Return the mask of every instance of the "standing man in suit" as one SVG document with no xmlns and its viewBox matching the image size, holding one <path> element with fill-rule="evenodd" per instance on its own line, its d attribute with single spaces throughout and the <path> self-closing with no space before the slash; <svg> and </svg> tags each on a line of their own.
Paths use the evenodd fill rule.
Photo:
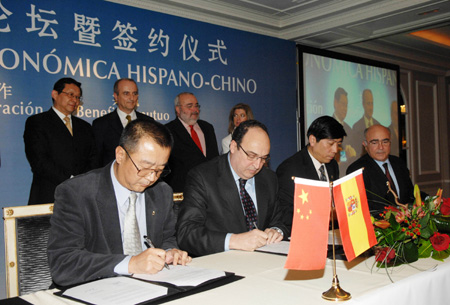
<svg viewBox="0 0 450 305">
<path fill-rule="evenodd" d="M 350 126 L 344 121 L 347 115 L 348 105 L 348 93 L 342 88 L 340 87 L 336 89 L 334 96 L 334 110 L 333 118 L 337 120 L 343 127 L 347 137 L 343 140 L 341 149 L 337 155 L 336 153 L 336 158 L 338 162 L 340 172 L 344 172 L 350 163 L 354 161 L 356 156 L 356 152 L 351 142 L 352 136 L 352 130 Z"/>
<path fill-rule="evenodd" d="M 82 99 L 81 83 L 71 78 L 62 78 L 55 83 L 51 93 L 53 105 L 48 111 L 29 117 L 26 121 L 24 135 L 25 152 L 33 173 L 33 177 L 28 204 L 36 204 L 53 203 L 55 189 L 57 185 L 72 177 L 86 172 L 96 167 L 96 152 L 93 132 L 90 124 L 72 115 L 77 109 Z"/>
<path fill-rule="evenodd" d="M 251 251 L 264 245 L 281 241 L 287 234 L 286 228 L 282 225 L 277 200 L 277 179 L 275 173 L 263 165 L 269 161 L 270 142 L 266 127 L 260 122 L 253 120 L 248 120 L 240 124 L 233 133 L 229 153 L 202 164 L 190 171 L 185 188 L 184 199 L 180 212 L 177 227 L 177 236 L 180 247 L 195 255 L 205 255 L 234 249 L 238 250 Z"/>
<path fill-rule="evenodd" d="M 183 192 L 188 171 L 192 168 L 219 155 L 218 150 L 217 142 L 213 126 L 207 122 L 199 119 L 200 110 L 200 106 L 194 94 L 188 92 L 184 92 L 177 95 L 175 99 L 175 109 L 177 117 L 176 119 L 166 124 L 174 138 L 174 147 L 169 160 L 169 164 L 172 171 L 171 175 L 168 176 L 166 180 L 175 192 Z"/>
<path fill-rule="evenodd" d="M 167 173 L 166 166 L 173 142 L 170 132 L 160 123 L 147 120 L 136 120 L 127 125 L 116 149 L 116 160 L 104 167 L 74 178 L 62 184 L 56 189 L 54 211 L 52 215 L 48 246 L 49 264 L 53 280 L 57 285 L 66 286 L 107 277 L 112 277 L 118 274 L 149 273 L 156 273 L 164 267 L 164 263 L 185 264 L 191 260 L 185 251 L 178 250 L 175 235 L 175 217 L 172 207 L 174 197 L 171 189 L 166 183 L 157 180 Z M 144 234 L 149 237 L 156 248 L 149 248 L 145 245 Z"/>
<path fill-rule="evenodd" d="M 334 156 L 339 152 L 341 145 L 346 133 L 342 125 L 336 120 L 329 116 L 322 116 L 313 121 L 307 132 L 309 144 L 301 150 L 281 163 L 277 169 L 277 173 L 279 184 L 279 198 L 281 209 L 283 216 L 283 222 L 289 230 L 289 234 L 292 227 L 292 223 L 294 202 L 294 191 L 295 187 L 292 177 L 299 177 L 309 179 L 327 181 L 333 181 L 339 178 L 339 168 Z"/>
<path fill-rule="evenodd" d="M 391 137 L 389 129 L 381 125 L 373 125 L 364 132 L 365 139 L 363 143 L 367 154 L 361 157 L 348 167 L 347 174 L 364 167 L 363 174 L 364 182 L 367 194 L 367 197 L 371 214 L 376 215 L 383 211 L 385 206 L 393 205 L 396 206 L 394 196 L 388 189 L 386 182 L 390 181 L 391 188 L 398 195 L 400 203 L 412 203 L 414 200 L 413 195 L 414 189 L 410 178 L 409 171 L 402 160 L 395 156 L 390 155 L 391 145 Z"/>
<path fill-rule="evenodd" d="M 94 120 L 93 123 L 93 131 L 94 133 L 99 161 L 97 166 L 102 167 L 108 164 L 115 159 L 115 150 L 119 142 L 120 137 L 123 130 L 126 125 L 133 120 L 138 119 L 147 119 L 152 120 L 154 119 L 142 113 L 136 111 L 139 95 L 137 84 L 133 79 L 127 78 L 123 78 L 116 81 L 114 85 L 114 99 L 118 107 L 112 112 Z"/>
<path fill-rule="evenodd" d="M 374 105 L 374 101 L 372 91 L 369 89 L 365 89 L 362 94 L 362 104 L 364 111 L 362 118 L 355 123 L 352 128 L 355 141 L 358 145 L 354 147 L 356 151 L 356 156 L 359 158 L 363 152 L 363 146 L 361 145 L 362 139 L 361 139 L 365 129 L 373 125 L 379 125 L 380 123 L 373 117 Z"/>
</svg>

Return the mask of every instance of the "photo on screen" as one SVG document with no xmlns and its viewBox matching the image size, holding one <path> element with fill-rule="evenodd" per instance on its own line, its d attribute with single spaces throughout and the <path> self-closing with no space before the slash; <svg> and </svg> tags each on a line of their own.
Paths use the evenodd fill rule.
<svg viewBox="0 0 450 305">
<path fill-rule="evenodd" d="M 300 128 L 304 130 L 299 134 L 304 135 L 300 140 L 303 147 L 307 143 L 306 132 L 311 123 L 317 118 L 324 115 L 332 116 L 342 124 L 347 134 L 343 142 L 341 151 L 335 156 L 339 164 L 340 176 L 344 176 L 348 166 L 366 152 L 362 144 L 364 137 L 364 131 L 369 125 L 380 124 L 389 128 L 391 132 L 391 154 L 399 156 L 400 140 L 398 136 L 402 134 L 399 130 L 399 67 L 395 65 L 303 46 L 298 46 L 299 56 L 299 74 Z"/>
</svg>

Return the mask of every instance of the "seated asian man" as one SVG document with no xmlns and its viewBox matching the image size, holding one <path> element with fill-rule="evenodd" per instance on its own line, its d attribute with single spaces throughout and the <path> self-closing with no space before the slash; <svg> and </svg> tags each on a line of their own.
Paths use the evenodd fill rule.
<svg viewBox="0 0 450 305">
<path fill-rule="evenodd" d="M 173 209 L 173 191 L 165 182 L 158 181 L 159 177 L 167 173 L 166 165 L 174 142 L 168 129 L 158 122 L 138 119 L 129 123 L 125 128 L 115 152 L 116 159 L 105 167 L 68 180 L 57 187 L 55 194 L 55 202 L 48 245 L 48 259 L 54 283 L 59 286 L 66 286 L 102 278 L 111 277 L 121 274 L 146 273 L 155 273 L 161 270 L 165 264 L 186 264 L 192 260 L 185 251 L 178 250 L 175 235 L 175 217 Z M 156 248 L 146 249 L 144 234 L 151 239 Z"/>
</svg>

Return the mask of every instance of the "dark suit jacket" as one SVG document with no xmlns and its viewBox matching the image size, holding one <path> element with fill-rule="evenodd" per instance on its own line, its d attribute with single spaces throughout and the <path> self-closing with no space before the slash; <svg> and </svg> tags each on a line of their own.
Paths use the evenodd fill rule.
<svg viewBox="0 0 450 305">
<path fill-rule="evenodd" d="M 192 139 L 189 133 L 177 117 L 176 119 L 166 124 L 173 136 L 174 140 L 174 145 L 169 160 L 169 165 L 172 173 L 164 179 L 173 189 L 174 192 L 183 192 L 186 181 L 185 181 L 189 170 L 198 165 L 219 155 L 216 137 L 213 126 L 206 121 L 198 120 L 197 122 L 204 133 L 206 149 L 206 158 Z"/>
<path fill-rule="evenodd" d="M 349 165 L 357 159 L 356 156 L 352 157 L 346 154 L 345 150 L 346 146 L 346 145 L 350 145 L 356 152 L 356 149 L 360 146 L 362 141 L 356 141 L 353 136 L 353 131 L 351 127 L 344 121 L 342 125 L 347 135 L 344 138 L 342 144 L 342 149 L 343 149 L 340 153 L 338 164 L 339 164 L 339 172 L 344 174 L 346 170 Z M 335 115 L 333 113 L 333 118 L 337 119 Z M 343 157 L 344 153 L 345 155 L 345 160 Z"/>
<path fill-rule="evenodd" d="M 98 161 L 98 166 L 102 167 L 106 165 L 115 159 L 115 149 L 119 144 L 119 140 L 123 130 L 124 129 L 116 109 L 112 112 L 94 120 L 92 126 L 94 134 L 97 149 Z M 153 118 L 141 113 L 136 111 L 137 119 L 144 119 L 153 120 Z"/>
<path fill-rule="evenodd" d="M 177 225 L 177 237 L 180 248 L 194 255 L 200 256 L 224 251 L 224 244 L 227 233 L 242 233 L 248 231 L 244 214 L 238 190 L 232 174 L 226 154 L 198 166 L 189 172 Z M 277 193 L 277 177 L 270 169 L 265 167 L 255 176 L 256 182 L 256 192 L 258 212 L 258 226 L 260 230 L 272 227 L 277 227 L 283 230 L 285 236 L 287 237 L 287 231 L 281 222 L 281 215 L 278 210 Z"/>
<path fill-rule="evenodd" d="M 56 188 L 54 210 L 51 220 L 51 226 L 48 245 L 48 258 L 53 280 L 57 285 L 65 286 L 97 279 L 115 276 L 114 267 L 125 258 L 123 251 L 119 217 L 116 199 L 110 173 L 111 164 L 101 168 L 71 179 Z M 171 189 L 165 182 L 158 182 L 145 190 L 147 233 L 157 248 L 168 249 L 177 248 L 175 236 L 175 216 L 173 210 L 173 194 Z"/>
<path fill-rule="evenodd" d="M 320 180 L 311 158 L 307 150 L 308 145 L 301 150 L 281 163 L 276 172 L 278 177 L 279 187 L 278 194 L 282 216 L 283 223 L 285 224 L 289 231 L 289 237 L 292 228 L 292 224 L 294 203 L 294 195 L 295 185 L 292 176 L 297 177 L 315 180 Z M 325 164 L 330 181 L 333 181 L 339 178 L 339 170 L 337 162 L 333 159 L 330 163 Z"/>
<path fill-rule="evenodd" d="M 85 121 L 72 115 L 72 121 L 73 137 L 70 133 L 64 123 L 58 116 L 51 107 L 50 110 L 30 117 L 26 121 L 24 134 L 25 152 L 33 173 L 33 179 L 28 204 L 54 203 L 54 194 L 56 186 L 70 177 L 84 173 L 96 167 L 96 152 L 94 138 L 91 125 Z"/>
<path fill-rule="evenodd" d="M 364 181 L 370 212 L 375 215 L 384 210 L 384 207 L 388 205 L 396 205 L 393 195 L 390 192 L 388 195 L 388 189 L 386 185 L 387 178 L 384 172 L 372 158 L 367 153 L 348 167 L 347 174 L 364 167 L 363 174 Z M 393 169 L 399 186 L 400 198 L 400 203 L 413 203 L 414 201 L 413 194 L 414 190 L 412 182 L 410 178 L 409 171 L 403 161 L 397 157 L 390 155 L 389 160 Z"/>
</svg>

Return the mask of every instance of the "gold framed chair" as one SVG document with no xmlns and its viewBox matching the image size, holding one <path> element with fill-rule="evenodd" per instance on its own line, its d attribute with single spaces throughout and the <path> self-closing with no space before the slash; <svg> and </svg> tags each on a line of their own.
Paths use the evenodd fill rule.
<svg viewBox="0 0 450 305">
<path fill-rule="evenodd" d="M 181 192 L 177 193 L 173 193 L 173 200 L 175 204 L 178 204 L 183 201 L 184 197 L 183 198 L 183 193 Z"/>
<path fill-rule="evenodd" d="M 8 298 L 31 293 L 49 288 L 52 282 L 47 257 L 47 244 L 50 226 L 50 218 L 53 211 L 53 204 L 35 205 L 11 207 L 4 207 L 3 211 L 5 242 L 6 284 L 7 296 Z"/>
<path fill-rule="evenodd" d="M 178 192 L 180 193 L 174 193 L 173 196 L 173 207 L 175 214 L 176 218 L 178 218 L 179 208 L 180 210 L 180 205 L 184 198 L 182 192 Z"/>
</svg>

